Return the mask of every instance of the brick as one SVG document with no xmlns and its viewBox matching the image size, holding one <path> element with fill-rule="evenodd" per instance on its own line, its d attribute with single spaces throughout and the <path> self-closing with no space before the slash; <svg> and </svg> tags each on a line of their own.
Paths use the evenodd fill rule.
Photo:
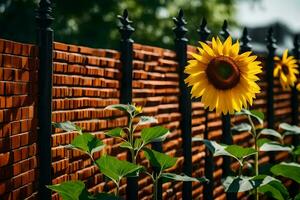
<svg viewBox="0 0 300 200">
<path fill-rule="evenodd" d="M 3 53 L 4 52 L 4 48 L 5 44 L 4 40 L 0 39 L 0 53 Z"/>
<path fill-rule="evenodd" d="M 5 100 L 6 102 L 5 97 L 1 96 L 0 96 L 0 108 L 3 108 L 1 109 L 5 108 Z"/>
<path fill-rule="evenodd" d="M 8 81 L 13 81 L 15 78 L 15 74 L 16 70 L 7 68 L 4 68 L 3 71 L 3 77 L 4 75 L 3 80 Z"/>
<path fill-rule="evenodd" d="M 53 45 L 53 46 L 55 50 L 68 51 L 68 45 L 67 45 L 63 43 L 58 42 L 54 42 Z"/>
<path fill-rule="evenodd" d="M 13 136 L 10 138 L 11 142 L 11 147 L 12 149 L 16 149 L 16 148 L 20 147 L 20 141 L 21 143 L 20 139 L 20 135 L 16 135 L 14 136 Z"/>
<path fill-rule="evenodd" d="M 0 153 L 0 158 L 1 162 L 0 163 L 0 167 L 2 167 L 8 165 L 10 162 L 11 164 L 10 153 L 11 152 L 6 152 L 8 153 Z"/>
<path fill-rule="evenodd" d="M 13 54 L 17 55 L 21 55 L 22 51 L 22 44 L 20 43 L 15 42 L 14 45 L 13 50 Z"/>
<path fill-rule="evenodd" d="M 13 53 L 13 49 L 14 43 L 11 41 L 5 41 L 4 53 L 8 54 L 12 54 Z"/>
<path fill-rule="evenodd" d="M 3 55 L 2 58 L 2 62 L 3 62 L 2 66 L 4 67 L 11 68 L 12 66 L 12 56 L 10 55 Z"/>
<path fill-rule="evenodd" d="M 11 126 L 12 130 L 11 134 L 14 135 L 19 134 L 21 132 L 21 128 L 20 123 L 19 121 L 14 121 L 16 122 L 11 122 Z"/>
<path fill-rule="evenodd" d="M 4 82 L 0 82 L 0 95 L 3 96 L 4 96 L 5 92 L 5 83 Z"/>
</svg>

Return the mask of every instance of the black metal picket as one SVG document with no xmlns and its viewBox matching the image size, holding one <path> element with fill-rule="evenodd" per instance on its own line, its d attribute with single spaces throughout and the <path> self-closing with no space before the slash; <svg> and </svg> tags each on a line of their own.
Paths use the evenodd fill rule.
<svg viewBox="0 0 300 200">
<path fill-rule="evenodd" d="M 175 25 L 173 29 L 176 37 L 175 40 L 175 49 L 178 63 L 179 83 L 180 94 L 179 99 L 179 110 L 181 114 L 181 119 L 180 124 L 182 139 L 182 145 L 184 161 L 183 166 L 183 173 L 189 176 L 193 175 L 192 174 L 192 153 L 191 149 L 192 141 L 192 136 L 191 105 L 191 97 L 188 89 L 185 84 L 184 79 L 188 76 L 184 73 L 184 69 L 187 63 L 187 43 L 188 39 L 185 36 L 188 30 L 185 26 L 186 22 L 183 16 L 183 11 L 182 8 L 179 12 L 178 16 L 173 18 Z M 188 200 L 192 199 L 192 182 L 183 182 L 183 191 L 182 195 L 184 200 Z"/>
<path fill-rule="evenodd" d="M 298 94 L 299 94 L 296 88 L 297 87 L 293 87 L 292 89 L 291 98 L 292 116 L 292 124 L 297 125 L 298 125 L 299 121 L 299 111 Z M 300 47 L 299 44 L 299 35 L 295 35 L 294 40 L 294 44 L 293 55 L 297 61 L 298 60 L 299 60 Z M 298 140 L 294 140 L 297 141 L 298 143 Z"/>
<path fill-rule="evenodd" d="M 120 103 L 127 104 L 132 102 L 132 85 L 133 63 L 133 42 L 131 36 L 135 29 L 131 26 L 132 22 L 128 17 L 128 12 L 125 8 L 123 15 L 119 15 L 118 18 L 120 22 L 119 30 L 121 37 L 120 43 L 121 63 L 122 67 L 121 68 L 122 77 L 121 81 L 120 96 Z M 126 189 L 127 199 L 130 200 L 134 199 L 138 199 L 138 177 L 127 177 L 127 185 Z M 130 160 L 130 156 L 128 156 L 129 161 Z"/>
<path fill-rule="evenodd" d="M 276 43 L 276 41 L 274 37 L 273 29 L 272 27 L 268 30 L 267 39 L 266 37 L 268 53 L 266 64 L 266 71 L 267 91 L 267 127 L 273 129 L 274 127 L 274 79 L 273 75 L 274 67 L 274 61 L 275 51 L 277 47 L 275 43 Z"/>
<path fill-rule="evenodd" d="M 51 0 L 40 0 L 38 9 L 36 17 L 37 25 L 37 44 L 39 48 L 39 87 L 38 110 L 38 131 L 39 165 L 38 188 L 38 194 L 40 199 L 51 200 L 51 191 L 45 187 L 52 183 L 51 174 L 51 140 L 52 126 L 51 122 L 52 118 L 52 79 L 53 71 L 52 67 L 53 63 L 52 55 L 53 51 L 53 29 L 52 31 L 51 26 L 53 19 L 52 15 Z"/>
</svg>

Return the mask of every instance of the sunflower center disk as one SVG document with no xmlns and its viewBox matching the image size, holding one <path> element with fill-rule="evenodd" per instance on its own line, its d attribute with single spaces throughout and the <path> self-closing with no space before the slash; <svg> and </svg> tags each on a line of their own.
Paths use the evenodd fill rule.
<svg viewBox="0 0 300 200">
<path fill-rule="evenodd" d="M 212 84 L 218 89 L 225 90 L 230 89 L 236 86 L 238 83 L 240 79 L 240 72 L 237 65 L 234 62 L 231 58 L 227 57 L 216 57 L 210 61 L 206 70 L 207 77 L 211 84 Z"/>
<path fill-rule="evenodd" d="M 289 73 L 289 69 L 286 65 L 282 65 L 282 70 L 285 75 L 288 75 Z"/>
</svg>

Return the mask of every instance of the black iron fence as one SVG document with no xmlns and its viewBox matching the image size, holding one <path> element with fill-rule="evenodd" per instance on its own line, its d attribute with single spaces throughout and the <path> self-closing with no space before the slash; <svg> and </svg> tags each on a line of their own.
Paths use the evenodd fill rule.
<svg viewBox="0 0 300 200">
<path fill-rule="evenodd" d="M 39 166 L 39 195 L 41 199 L 51 199 L 51 194 L 50 190 L 46 189 L 45 185 L 51 184 L 51 124 L 52 80 L 53 73 L 52 68 L 53 63 L 52 59 L 53 31 L 50 26 L 53 20 L 50 0 L 41 0 L 37 14 L 37 30 L 40 62 L 39 65 L 39 104 L 38 108 L 39 120 Z M 182 172 L 190 176 L 192 175 L 192 118 L 191 113 L 192 109 L 192 105 L 189 91 L 184 82 L 186 75 L 183 70 L 187 63 L 187 46 L 188 40 L 185 35 L 188 31 L 185 25 L 184 12 L 180 10 L 178 16 L 173 18 L 175 25 L 174 30 L 174 49 L 177 55 L 180 93 L 179 100 L 179 110 L 181 114 L 181 125 L 180 125 L 183 144 L 182 145 L 184 161 Z M 120 41 L 120 45 L 122 69 L 121 92 L 120 103 L 128 103 L 132 101 L 132 82 L 133 60 L 133 41 L 130 36 L 135 32 L 128 17 L 128 12 L 125 10 L 122 16 L 118 16 L 121 23 L 119 29 L 121 37 Z M 266 47 L 268 51 L 266 65 L 267 91 L 267 123 L 269 128 L 274 128 L 274 80 L 273 76 L 274 64 L 273 58 L 276 50 L 276 41 L 273 35 L 273 29 L 270 27 L 266 39 Z M 204 199 L 213 199 L 213 188 L 214 184 L 213 175 L 214 166 L 212 156 L 206 151 L 205 164 L 205 176 L 211 181 L 204 185 Z M 230 115 L 222 115 L 222 143 L 231 144 L 232 140 L 230 125 Z M 294 88 L 291 92 L 292 124 L 298 124 L 299 107 L 297 90 Z M 131 200 L 138 199 L 138 183 L 136 178 L 129 178 L 127 186 L 127 199 Z M 241 46 L 240 50 L 243 52 L 251 50 L 251 39 L 245 27 L 241 39 Z M 204 17 L 198 30 L 200 41 L 206 41 L 210 34 L 210 30 L 206 27 L 207 23 Z M 188 200 L 192 199 L 192 185 L 189 181 L 183 184 L 183 199 Z M 220 35 L 225 39 L 230 35 L 229 33 L 227 21 L 225 20 L 220 32 Z M 223 175 L 226 176 L 230 173 L 230 159 L 225 158 L 223 164 Z M 297 60 L 299 57 L 299 44 L 298 37 L 295 35 L 293 54 Z M 207 139 L 208 135 L 208 109 L 205 113 L 206 118 L 205 123 L 204 138 Z M 162 144 L 153 144 L 154 149 L 162 151 Z M 162 186 L 160 183 L 159 196 L 161 200 L 162 197 Z M 231 195 L 228 199 L 234 199 L 235 197 Z"/>
</svg>

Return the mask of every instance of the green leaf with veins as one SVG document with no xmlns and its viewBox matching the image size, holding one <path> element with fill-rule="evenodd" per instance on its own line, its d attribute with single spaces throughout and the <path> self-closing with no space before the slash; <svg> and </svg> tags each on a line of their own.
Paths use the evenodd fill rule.
<svg viewBox="0 0 300 200">
<path fill-rule="evenodd" d="M 130 114 L 131 116 L 132 114 L 135 110 L 135 107 L 133 105 L 127 104 L 113 104 L 115 105 L 110 105 L 104 108 L 106 110 L 108 109 L 113 110 L 117 110 L 124 111 Z"/>
<path fill-rule="evenodd" d="M 235 115 L 248 115 L 254 118 L 261 124 L 263 124 L 264 116 L 265 115 L 261 112 L 256 110 L 251 110 L 243 109 L 239 112 L 235 113 Z"/>
<path fill-rule="evenodd" d="M 112 180 L 117 184 L 119 183 L 119 182 L 122 178 L 132 174 L 132 173 L 141 171 L 143 168 L 142 166 L 136 165 L 131 163 L 127 161 L 120 160 L 115 157 L 114 157 L 107 155 L 103 155 L 105 156 L 101 156 L 97 161 L 96 159 L 96 163 L 102 173 L 106 176 Z"/>
<path fill-rule="evenodd" d="M 250 132 L 251 130 L 251 125 L 250 125 L 247 123 L 243 123 L 236 125 L 231 128 L 232 131 L 241 132 L 246 132 L 244 131 Z"/>
<path fill-rule="evenodd" d="M 300 133 L 300 127 L 299 127 L 295 125 L 291 125 L 287 123 L 281 123 L 279 126 L 279 128 L 284 130 L 287 131 L 283 133 L 284 136 L 291 135 L 299 135 Z"/>
<path fill-rule="evenodd" d="M 64 122 L 59 122 L 61 123 L 52 122 L 52 124 L 55 128 L 59 128 L 64 130 L 65 131 L 69 132 L 73 131 L 77 131 L 80 133 L 78 134 L 82 134 L 82 128 L 78 126 L 72 122 L 68 121 Z"/>
<path fill-rule="evenodd" d="M 54 185 L 49 185 L 46 187 L 58 193 L 63 199 L 64 200 L 87 200 L 91 199 L 89 197 L 90 195 L 86 188 L 84 183 L 81 181 L 67 181 L 62 183 Z"/>
<path fill-rule="evenodd" d="M 158 123 L 157 119 L 155 117 L 149 116 L 141 116 L 139 121 L 138 124 L 138 125 L 142 125 L 154 123 Z"/>
<path fill-rule="evenodd" d="M 162 173 L 161 175 L 163 183 L 164 182 L 175 181 L 192 182 L 192 181 L 195 182 L 199 182 L 203 183 L 204 182 L 209 182 L 207 181 L 209 180 L 204 177 L 200 178 L 196 178 L 185 175 L 179 175 L 172 173 Z"/>
<path fill-rule="evenodd" d="M 271 182 L 265 185 L 258 188 L 259 193 L 261 193 L 268 197 L 273 198 L 277 200 L 285 200 L 289 199 L 289 193 L 285 186 L 280 182 L 278 181 L 271 181 Z"/>
<path fill-rule="evenodd" d="M 291 152 L 292 150 L 292 148 L 288 146 L 282 145 L 280 143 L 271 141 L 272 142 L 267 142 L 261 145 L 259 149 L 259 151 L 265 151 L 263 152 L 272 151 L 286 151 Z"/>
<path fill-rule="evenodd" d="M 104 134 L 111 137 L 118 137 L 122 138 L 125 134 L 123 130 L 124 129 L 117 127 L 119 128 L 115 128 L 111 130 L 109 130 L 109 131 Z"/>
<path fill-rule="evenodd" d="M 265 185 L 270 183 L 272 181 L 280 181 L 270 176 L 262 175 L 257 175 L 259 176 L 249 177 L 244 176 L 234 177 L 230 176 L 226 177 L 225 182 L 224 180 L 223 185 L 225 188 L 225 192 L 234 193 L 240 192 L 244 192 L 249 191 L 254 189 Z"/>
<path fill-rule="evenodd" d="M 84 134 L 76 136 L 73 140 L 70 145 L 66 146 L 70 148 L 75 148 L 80 150 L 91 155 L 93 155 L 93 153 L 97 152 L 103 149 L 105 145 L 104 144 L 101 140 L 96 137 L 96 136 L 89 133 L 84 133 Z"/>
<path fill-rule="evenodd" d="M 251 148 L 244 148 L 237 145 L 230 145 L 218 144 L 217 142 L 209 140 L 203 139 L 194 138 L 191 140 L 196 141 L 202 141 L 205 145 L 215 157 L 218 156 L 229 156 L 234 158 L 241 164 L 239 165 L 243 165 L 243 160 L 247 157 L 252 155 L 256 153 L 255 149 Z"/>
<path fill-rule="evenodd" d="M 257 142 L 258 147 L 261 147 L 263 144 L 272 142 L 273 141 L 267 138 L 260 138 L 262 139 L 258 139 Z"/>
<path fill-rule="evenodd" d="M 145 145 L 152 142 L 159 142 L 164 141 L 169 133 L 170 133 L 169 130 L 161 126 L 154 126 L 156 127 L 144 128 L 141 133 L 141 137 Z"/>
<path fill-rule="evenodd" d="M 262 129 L 259 133 L 258 137 L 261 135 L 273 136 L 277 138 L 282 139 L 282 135 L 278 132 L 272 129 Z"/>
<path fill-rule="evenodd" d="M 121 143 L 120 146 L 121 148 L 134 149 L 131 144 L 127 141 L 125 141 Z"/>
<path fill-rule="evenodd" d="M 246 147 L 246 148 L 236 145 L 230 145 L 226 147 L 225 150 L 226 151 L 228 152 L 239 160 L 241 160 L 247 157 L 257 153 L 257 151 L 255 149 Z"/>
<path fill-rule="evenodd" d="M 150 163 L 153 167 L 157 167 L 163 171 L 166 169 L 173 167 L 176 163 L 177 162 L 177 158 L 172 157 L 167 155 L 148 148 L 144 148 L 143 150 L 146 157 L 150 162 Z"/>
<path fill-rule="evenodd" d="M 142 148 L 143 144 L 143 140 L 141 138 L 137 138 L 136 140 L 135 138 L 134 145 L 134 150 L 137 150 Z"/>
<path fill-rule="evenodd" d="M 293 180 L 297 182 L 298 183 L 300 183 L 300 165 L 297 163 L 289 163 L 284 162 L 277 164 L 272 167 L 271 170 L 272 173 L 277 176 L 282 176 Z"/>
</svg>

